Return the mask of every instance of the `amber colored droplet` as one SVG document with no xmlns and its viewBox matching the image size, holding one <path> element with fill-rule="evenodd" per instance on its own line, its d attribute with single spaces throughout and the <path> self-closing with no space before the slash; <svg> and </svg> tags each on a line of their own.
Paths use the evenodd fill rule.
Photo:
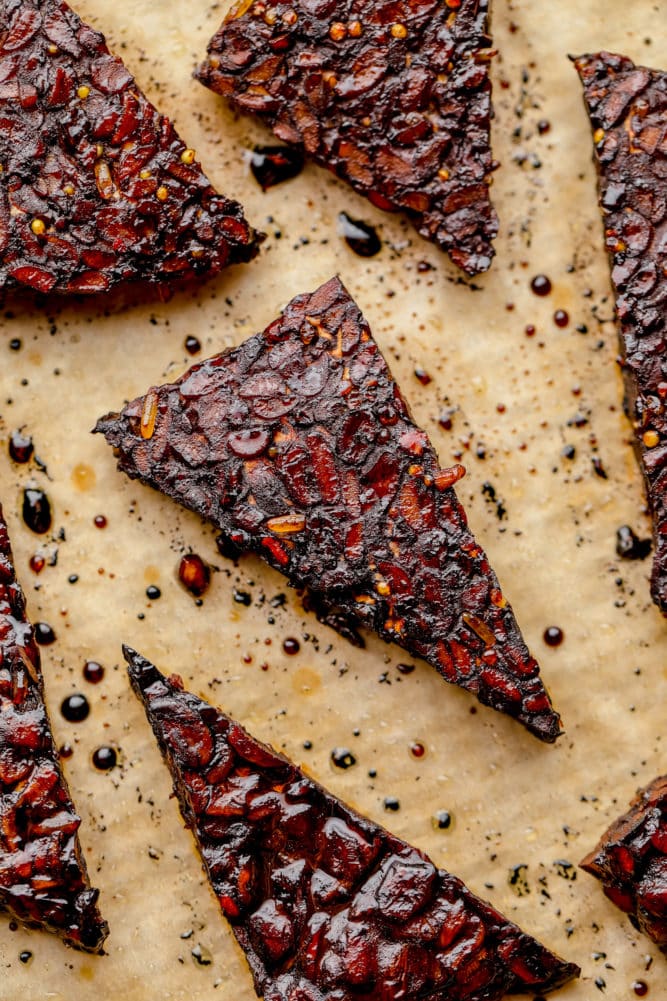
<svg viewBox="0 0 667 1001">
<path fill-rule="evenodd" d="M 301 532 L 305 528 L 306 522 L 305 516 L 295 513 L 288 514 L 271 518 L 267 522 L 267 528 L 271 531 L 277 534 L 288 534 Z"/>
<path fill-rule="evenodd" d="M 140 425 L 140 431 L 142 439 L 149 440 L 153 436 L 156 422 L 158 406 L 158 398 L 156 392 L 149 392 L 145 398 L 142 411 Z"/>
<path fill-rule="evenodd" d="M 605 134 L 604 129 L 600 128 L 595 130 L 593 136 L 594 142 L 597 146 L 604 138 Z"/>
<path fill-rule="evenodd" d="M 654 448 L 659 444 L 660 438 L 658 434 L 655 430 L 647 430 L 642 437 L 643 444 L 648 448 Z"/>
<path fill-rule="evenodd" d="M 94 489 L 96 482 L 96 475 L 94 469 L 86 463 L 79 463 L 74 468 L 71 475 L 71 479 L 74 486 L 80 491 L 84 492 Z"/>
<path fill-rule="evenodd" d="M 414 742 L 410 744 L 410 751 L 411 755 L 415 758 L 420 759 L 424 757 L 426 749 L 422 742 Z"/>
<path fill-rule="evenodd" d="M 108 523 L 106 516 L 99 514 L 94 517 L 94 523 L 95 527 L 101 530 L 106 528 Z"/>
<path fill-rule="evenodd" d="M 99 684 L 103 679 L 105 674 L 105 670 L 103 666 L 97 662 L 93 661 L 88 661 L 84 664 L 83 671 L 83 676 L 86 681 L 92 684 Z"/>
<path fill-rule="evenodd" d="M 391 26 L 391 35 L 395 38 L 402 39 L 406 38 L 408 33 L 407 28 L 402 23 L 396 23 Z"/>
<path fill-rule="evenodd" d="M 299 641 L 295 638 L 291 637 L 287 637 L 283 642 L 283 649 L 286 654 L 291 656 L 297 654 L 300 650 L 300 645 Z"/>
<path fill-rule="evenodd" d="M 45 560 L 43 556 L 39 554 L 34 554 L 31 558 L 29 562 L 30 569 L 35 573 L 38 574 L 44 569 L 45 564 Z"/>
<path fill-rule="evenodd" d="M 34 626 L 34 636 L 37 643 L 42 646 L 47 646 L 53 644 L 56 640 L 56 634 L 52 627 L 47 622 L 37 622 Z"/>
<path fill-rule="evenodd" d="M 195 355 L 201 351 L 201 344 L 198 338 L 192 335 L 186 337 L 184 344 L 185 350 L 191 355 Z"/>
<path fill-rule="evenodd" d="M 30 460 L 34 452 L 34 445 L 31 436 L 25 434 L 20 430 L 16 430 L 11 433 L 9 440 L 9 454 L 11 459 L 18 464 L 25 464 Z"/>
<path fill-rule="evenodd" d="M 632 988 L 636 996 L 641 997 L 645 997 L 648 993 L 649 989 L 648 985 L 645 981 L 641 980 L 637 980 L 632 983 Z"/>
<path fill-rule="evenodd" d="M 211 573 L 210 568 L 198 554 L 193 553 L 184 555 L 180 562 L 178 570 L 178 576 L 180 581 L 187 590 L 196 597 L 200 597 L 205 593 L 209 586 Z"/>
<path fill-rule="evenodd" d="M 530 287 L 533 293 L 538 296 L 543 297 L 549 295 L 552 289 L 552 284 L 549 278 L 543 274 L 539 274 L 532 279 Z"/>
<path fill-rule="evenodd" d="M 117 752 L 113 747 L 107 746 L 101 746 L 94 751 L 92 757 L 92 762 L 95 768 L 101 771 L 108 771 L 114 768 L 117 763 Z"/>
<path fill-rule="evenodd" d="M 567 326 L 569 322 L 569 315 L 565 310 L 559 309 L 554 312 L 553 318 L 554 322 L 558 327 L 563 328 Z"/>
<path fill-rule="evenodd" d="M 544 641 L 548 646 L 555 647 L 559 646 L 563 642 L 564 634 L 560 628 L 556 626 L 549 626 L 544 632 L 543 637 Z"/>
<path fill-rule="evenodd" d="M 90 712 L 90 705 L 85 695 L 78 693 L 74 693 L 64 699 L 61 705 L 61 712 L 64 718 L 69 722 L 80 722 L 86 719 Z"/>
<path fill-rule="evenodd" d="M 374 227 L 360 220 L 353 219 L 345 212 L 341 212 L 338 217 L 338 226 L 339 232 L 353 252 L 362 257 L 372 257 L 379 253 L 382 247 L 381 241 Z"/>
<path fill-rule="evenodd" d="M 28 528 L 36 534 L 44 534 L 49 531 L 52 523 L 52 513 L 50 501 L 45 492 L 38 488 L 26 488 L 24 492 L 22 510 L 23 519 Z"/>
</svg>

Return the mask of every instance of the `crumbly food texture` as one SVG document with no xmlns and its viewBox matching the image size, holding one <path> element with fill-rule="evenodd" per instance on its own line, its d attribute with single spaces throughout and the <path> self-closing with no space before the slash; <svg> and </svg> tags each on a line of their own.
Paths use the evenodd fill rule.
<svg viewBox="0 0 667 1001">
<path fill-rule="evenodd" d="M 468 528 L 465 513 L 452 488 L 464 471 L 460 465 L 442 470 L 426 433 L 417 427 L 359 309 L 339 280 L 334 278 L 313 293 L 296 297 L 273 324 L 235 349 L 196 365 L 175 383 L 156 388 L 98 423 L 97 428 L 118 451 L 120 470 L 155 487 L 214 523 L 236 552 L 255 552 L 345 623 L 367 627 L 433 664 L 446 680 L 473 692 L 481 702 L 518 719 L 541 740 L 555 741 L 561 724 L 542 682 L 536 660 L 529 654 L 512 612 L 486 556 Z"/>
<path fill-rule="evenodd" d="M 132 650 L 126 649 L 131 682 L 143 705 L 169 767 L 184 818 L 194 834 L 216 896 L 251 967 L 257 993 L 269 1001 L 330 1001 L 424 999 L 448 997 L 449 1001 L 499 1001 L 507 992 L 536 994 L 555 989 L 579 974 L 576 965 L 564 962 L 475 895 L 458 878 L 435 866 L 424 854 L 353 811 L 306 776 L 299 768 L 253 737 L 229 717 L 183 689 L 180 677 L 165 678 L 152 664 Z"/>
<path fill-rule="evenodd" d="M 241 111 L 257 115 L 271 127 L 278 138 L 301 148 L 319 164 L 333 171 L 381 208 L 406 211 L 423 237 L 439 245 L 464 272 L 475 274 L 489 269 L 499 222 L 488 193 L 494 164 L 490 148 L 491 86 L 489 74 L 488 0 L 344 0 L 301 0 L 295 3 L 244 0 L 233 8 L 210 43 L 198 76 L 202 82 L 231 101 Z"/>
<path fill-rule="evenodd" d="M 623 372 L 626 386 L 625 407 L 635 431 L 635 448 L 645 479 L 647 497 L 654 521 L 654 556 L 651 583 L 652 598 L 667 616 L 667 366 L 667 241 L 664 234 L 667 223 L 667 73 L 638 66 L 625 56 L 603 52 L 580 57 L 576 61 L 593 130 L 605 240 L 611 263 L 620 333 Z"/>
<path fill-rule="evenodd" d="M 168 119 L 149 102 L 120 58 L 110 54 L 104 38 L 60 0 L 0 0 L 0 289 L 22 287 L 41 293 L 100 293 L 127 281 L 164 284 L 218 272 L 226 265 L 251 259 L 257 252 L 257 235 L 245 220 L 241 206 L 216 192 L 197 161 L 195 151 L 187 147 Z"/>
<path fill-rule="evenodd" d="M 0 908 L 25 924 L 55 932 L 76 948 L 99 953 L 109 930 L 97 908 L 98 890 L 91 888 L 77 833 L 80 825 L 55 748 L 44 697 L 39 651 L 30 624 L 25 617 L 25 599 L 15 576 L 6 525 L 0 507 Z"/>
</svg>

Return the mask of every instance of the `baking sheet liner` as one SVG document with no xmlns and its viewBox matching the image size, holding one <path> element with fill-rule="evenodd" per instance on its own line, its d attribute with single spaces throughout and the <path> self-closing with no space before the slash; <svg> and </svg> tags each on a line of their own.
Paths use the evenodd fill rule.
<svg viewBox="0 0 667 1001">
<path fill-rule="evenodd" d="M 666 625 L 648 598 L 649 563 L 617 560 L 614 531 L 627 522 L 643 537 L 650 532 L 628 424 L 622 412 L 613 306 L 596 199 L 590 132 L 570 54 L 608 47 L 654 67 L 667 66 L 664 3 L 495 3 L 494 152 L 501 164 L 492 187 L 502 224 L 492 271 L 466 284 L 444 256 L 419 238 L 403 218 L 382 213 L 317 167 L 263 194 L 249 173 L 244 152 L 269 135 L 248 119 L 239 119 L 189 76 L 224 13 L 224 5 L 188 0 L 80 0 L 76 9 L 104 33 L 160 109 L 171 115 L 218 188 L 244 202 L 250 220 L 269 234 L 260 259 L 168 301 L 35 304 L 9 298 L 0 313 L 0 489 L 32 618 L 53 624 L 58 642 L 43 651 L 47 693 L 57 742 L 75 747 L 65 767 L 82 820 L 82 840 L 111 930 L 106 957 L 81 956 L 45 933 L 15 931 L 0 917 L 0 1000 L 252 1001 L 251 975 L 206 883 L 190 834 L 183 828 L 157 748 L 121 665 L 120 643 L 127 642 L 296 760 L 344 800 L 424 850 L 529 931 L 583 969 L 582 979 L 559 994 L 566 1000 L 633 997 L 632 981 L 646 979 L 653 999 L 667 998 L 665 960 L 603 896 L 597 883 L 573 868 L 640 786 L 665 769 Z M 422 663 L 408 676 L 397 671 L 406 654 L 369 636 L 365 651 L 354 649 L 305 612 L 280 576 L 249 557 L 235 567 L 217 555 L 213 531 L 175 505 L 117 473 L 110 449 L 88 433 L 99 415 L 187 368 L 186 335 L 199 337 L 205 357 L 263 328 L 293 295 L 314 288 L 337 271 L 359 302 L 416 415 L 433 439 L 444 465 L 462 455 L 469 472 L 458 490 L 536 656 L 568 731 L 556 747 L 542 746 L 517 724 L 481 707 Z M 46 488 L 54 507 L 53 539 L 34 537 L 20 519 L 21 488 L 30 483 Z M 336 231 L 341 209 L 378 227 L 384 250 L 370 261 L 354 256 Z M 175 579 L 181 553 L 196 551 L 219 569 L 200 608 Z M 19 426 L 31 433 L 48 473 L 10 463 L 6 437 Z M 72 691 L 85 691 L 93 708 L 85 723 L 66 724 L 57 707 Z M 94 748 L 110 743 L 119 749 L 119 767 L 103 775 L 90 764 Z M 81 679 L 86 658 L 106 665 L 106 679 L 95 688 Z M 27 564 L 35 551 L 56 552 L 57 564 L 34 576 Z M 334 747 L 351 749 L 357 764 L 343 772 L 329 760 Z M 551 277 L 553 294 L 539 300 L 528 286 L 538 272 Z M 550 624 L 563 628 L 563 645 L 549 649 L 541 636 Z M 452 813 L 450 829 L 435 830 L 431 818 L 440 809 Z M 281 641 L 290 635 L 301 642 L 297 656 L 285 656 Z M 569 312 L 566 329 L 552 323 L 556 308 Z M 201 966 L 191 954 L 199 945 L 212 962 Z M 427 747 L 419 761 L 408 750 L 415 740 Z M 443 411 L 452 411 L 450 432 L 437 423 Z M 159 601 L 145 598 L 149 583 L 162 589 Z M 413 374 L 418 366 L 433 378 L 425 387 Z M 400 800 L 397 813 L 383 809 L 386 796 Z M 594 472 L 592 456 L 600 457 L 606 479 Z M 109 519 L 104 531 L 92 524 L 97 513 Z M 274 608 L 271 599 L 286 592 L 287 604 Z M 577 449 L 573 460 L 560 454 L 568 443 Z"/>
</svg>

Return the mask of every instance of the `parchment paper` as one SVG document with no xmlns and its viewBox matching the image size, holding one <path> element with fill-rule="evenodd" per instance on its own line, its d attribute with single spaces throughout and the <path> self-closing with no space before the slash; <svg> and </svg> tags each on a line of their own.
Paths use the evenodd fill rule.
<svg viewBox="0 0 667 1001">
<path fill-rule="evenodd" d="M 191 836 L 183 827 L 158 750 L 121 667 L 120 643 L 129 643 L 288 754 L 342 798 L 426 851 L 532 933 L 583 968 L 582 980 L 561 992 L 566 1001 L 633 998 L 632 981 L 646 979 L 652 1001 L 667 998 L 666 961 L 603 896 L 597 882 L 565 865 L 581 858 L 640 786 L 665 769 L 666 624 L 648 599 L 648 563 L 617 560 L 615 528 L 629 522 L 642 537 L 650 531 L 623 408 L 613 307 L 596 197 L 590 133 L 577 77 L 566 56 L 608 47 L 649 65 L 667 67 L 666 4 L 609 0 L 494 3 L 495 155 L 502 163 L 492 188 L 503 226 L 492 271 L 466 286 L 455 268 L 400 218 L 377 211 L 325 172 L 309 166 L 299 178 L 263 194 L 249 173 L 243 151 L 270 137 L 249 120 L 239 120 L 189 76 L 225 9 L 195 0 L 79 0 L 80 14 L 103 31 L 159 108 L 170 114 L 218 187 L 242 200 L 251 221 L 270 235 L 258 260 L 166 303 L 65 303 L 55 311 L 8 299 L 2 311 L 0 338 L 0 488 L 32 619 L 51 622 L 59 639 L 43 652 L 46 685 L 56 738 L 75 747 L 65 766 L 82 820 L 82 840 L 111 930 L 106 957 L 81 956 L 45 933 L 12 930 L 0 917 L 1 1001 L 213 1001 L 252 1001 L 251 977 L 205 881 Z M 395 669 L 407 656 L 373 638 L 358 652 L 304 612 L 293 595 L 282 609 L 269 602 L 287 589 L 282 577 L 249 558 L 235 568 L 217 555 L 212 531 L 165 499 L 117 474 L 110 449 L 88 433 L 98 416 L 156 383 L 179 375 L 192 360 L 182 346 L 189 333 L 202 339 L 202 358 L 263 328 L 295 293 L 313 289 L 338 271 L 362 307 L 419 421 L 431 433 L 444 465 L 462 453 L 469 472 L 458 490 L 541 666 L 567 731 L 556 747 L 542 746 L 515 723 L 477 705 L 422 663 L 407 677 Z M 20 520 L 21 488 L 30 482 L 45 487 L 54 505 L 54 542 L 33 536 Z M 341 209 L 378 226 L 385 247 L 372 261 L 355 257 L 336 232 Z M 175 579 L 180 554 L 191 549 L 220 567 L 200 608 Z M 10 430 L 25 426 L 49 472 L 11 464 L 5 443 Z M 66 724 L 58 706 L 71 691 L 86 691 L 93 709 L 85 723 Z M 120 766 L 105 775 L 91 766 L 92 750 L 107 742 L 119 748 Z M 82 681 L 81 667 L 89 657 L 106 665 L 106 678 L 97 688 Z M 35 576 L 27 566 L 31 554 L 58 550 L 58 564 Z M 529 291 L 530 279 L 540 272 L 552 278 L 553 293 L 540 300 Z M 343 772 L 329 761 L 334 747 L 350 748 L 357 764 Z M 548 649 L 541 636 L 550 624 L 564 629 L 562 646 Z M 431 817 L 440 809 L 453 814 L 450 830 L 434 830 Z M 289 635 L 301 640 L 299 655 L 285 657 L 281 642 Z M 500 518 L 483 484 L 490 482 L 507 513 Z M 426 755 L 418 761 L 408 751 L 413 740 L 425 743 Z M 445 409 L 454 408 L 451 432 L 437 424 Z M 190 954 L 200 945 L 213 961 L 203 967 Z M 148 584 L 159 585 L 163 597 L 150 603 L 144 592 Z M 551 318 L 558 307 L 571 317 L 563 330 Z M 433 377 L 425 387 L 414 376 L 418 365 Z M 592 455 L 600 456 L 607 479 L 594 473 Z M 391 795 L 401 802 L 397 813 L 382 806 Z M 577 448 L 573 461 L 560 456 L 566 443 Z M 249 607 L 234 598 L 234 589 L 252 596 Z M 92 525 L 97 513 L 109 519 L 104 531 Z"/>
</svg>

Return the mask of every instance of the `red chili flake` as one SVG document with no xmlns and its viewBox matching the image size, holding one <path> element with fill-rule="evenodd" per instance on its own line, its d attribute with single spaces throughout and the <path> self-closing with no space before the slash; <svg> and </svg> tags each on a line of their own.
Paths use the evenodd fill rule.
<svg viewBox="0 0 667 1001">
<path fill-rule="evenodd" d="M 338 279 L 333 279 L 312 294 L 297 297 L 270 327 L 230 352 L 194 366 L 176 382 L 149 391 L 158 416 L 150 439 L 141 434 L 141 417 L 147 402 L 141 398 L 98 422 L 97 428 L 118 451 L 120 470 L 146 481 L 212 521 L 238 552 L 256 552 L 306 593 L 306 603 L 349 639 L 365 625 L 431 663 L 446 680 L 474 692 L 481 701 L 520 720 L 541 739 L 555 741 L 561 728 L 508 603 L 495 604 L 489 596 L 500 589 L 485 555 L 468 528 L 464 512 L 451 486 L 465 473 L 461 465 L 442 470 L 425 432 L 416 426 L 363 317 Z M 354 371 L 355 394 L 345 393 L 346 372 Z M 239 416 L 253 440 L 239 438 Z M 481 624 L 476 632 L 468 628 L 464 614 Z M 483 637 L 494 637 L 492 648 Z"/>
<path fill-rule="evenodd" d="M 0 717 L 0 796 L 3 802 L 0 853 L 2 865 L 1 907 L 16 919 L 61 935 L 68 943 L 90 952 L 101 952 L 108 929 L 97 908 L 98 890 L 91 889 L 77 832 L 80 823 L 63 775 L 44 703 L 39 651 L 32 628 L 25 616 L 25 599 L 15 575 L 7 530 L 0 507 Z M 68 757 L 67 748 L 62 747 L 62 757 Z"/>
<path fill-rule="evenodd" d="M 428 16 L 405 0 L 392 4 L 390 25 L 371 0 L 343 0 L 337 3 L 297 4 L 298 16 L 286 21 L 296 10 L 286 2 L 274 3 L 268 16 L 265 4 L 249 3 L 234 6 L 209 44 L 208 56 L 197 72 L 200 81 L 229 100 L 236 109 L 261 117 L 279 139 L 347 181 L 380 209 L 406 211 L 422 235 L 450 254 L 455 264 L 471 275 L 490 268 L 499 223 L 488 194 L 494 163 L 490 149 L 491 85 L 489 71 L 491 39 L 488 35 L 488 0 L 453 0 L 430 7 Z"/>
<path fill-rule="evenodd" d="M 410 996 L 437 996 L 446 983 L 448 996 L 466 1001 L 483 996 L 489 1001 L 499 1001 L 507 993 L 535 993 L 557 988 L 578 975 L 579 968 L 560 959 L 471 892 L 458 878 L 437 867 L 422 853 L 359 814 L 311 780 L 295 764 L 251 736 L 237 722 L 167 678 L 139 654 L 125 648 L 131 681 L 165 757 L 184 816 L 191 827 L 219 905 L 251 962 L 257 994 L 265 997 L 313 999 L 334 995 L 342 1001 L 352 1001 L 361 994 L 393 1001 Z M 399 801 L 387 796 L 385 808 L 395 811 Z M 465 962 L 461 963 L 461 943 L 465 943 Z"/>
<path fill-rule="evenodd" d="M 642 417 L 635 424 L 637 451 L 641 461 L 648 497 L 648 507 L 653 516 L 656 545 L 651 580 L 651 595 L 663 614 L 667 616 L 667 524 L 664 483 L 667 460 L 667 413 L 663 405 L 663 346 L 667 333 L 667 313 L 661 305 L 667 295 L 667 271 L 661 220 L 667 196 L 667 180 L 659 137 L 667 112 L 667 73 L 638 66 L 624 56 L 604 52 L 585 55 L 574 61 L 583 85 L 585 101 L 591 122 L 599 180 L 599 194 L 615 291 L 628 413 Z"/>
<path fill-rule="evenodd" d="M 248 224 L 239 205 L 216 192 L 170 122 L 153 107 L 119 57 L 110 54 L 103 36 L 84 22 L 61 0 L 24 0 L 19 5 L 3 1 L 2 51 L 4 55 L 0 110 L 2 125 L 0 147 L 0 289 L 23 285 L 42 293 L 99 293 L 128 280 L 168 283 L 198 275 L 213 275 L 230 263 L 249 260 L 257 253 L 259 237 Z"/>
<path fill-rule="evenodd" d="M 622 910 L 628 914 L 633 925 L 650 937 L 667 956 L 667 914 L 664 906 L 667 901 L 667 775 L 656 779 L 640 791 L 632 801 L 629 811 L 612 823 L 593 852 L 580 863 L 581 868 L 601 881 L 606 895 Z"/>
</svg>

